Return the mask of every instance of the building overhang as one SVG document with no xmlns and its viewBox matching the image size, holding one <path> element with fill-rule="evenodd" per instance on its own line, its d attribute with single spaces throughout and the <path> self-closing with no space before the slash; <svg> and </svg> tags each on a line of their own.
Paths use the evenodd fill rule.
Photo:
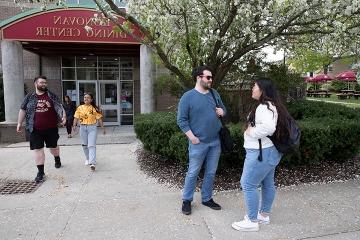
<svg viewBox="0 0 360 240">
<path fill-rule="evenodd" d="M 99 22 L 94 19 L 94 14 L 98 13 L 94 7 L 88 6 L 74 6 L 66 8 L 61 8 L 55 7 L 42 11 L 38 9 L 29 11 L 15 16 L 0 23 L 0 39 L 18 41 L 22 42 L 24 49 L 36 53 L 43 55 L 138 55 L 140 43 L 126 33 L 118 31 L 116 25 L 110 21 Z M 118 21 L 121 23 L 125 20 L 118 15 Z M 135 28 L 134 34 L 138 34 Z"/>
</svg>

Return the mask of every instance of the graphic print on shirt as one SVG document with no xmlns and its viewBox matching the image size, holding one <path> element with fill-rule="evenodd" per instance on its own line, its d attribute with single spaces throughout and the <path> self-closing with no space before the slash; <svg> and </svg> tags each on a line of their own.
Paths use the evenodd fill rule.
<svg viewBox="0 0 360 240">
<path fill-rule="evenodd" d="M 49 107 L 50 108 L 52 107 L 50 102 L 45 99 L 39 99 L 37 103 L 36 110 L 37 113 L 41 113 L 49 111 Z"/>
<path fill-rule="evenodd" d="M 84 112 L 80 117 L 79 121 L 80 121 L 81 124 L 84 120 L 88 119 L 89 116 L 95 114 L 93 112 L 93 108 L 91 108 L 91 111 Z"/>
</svg>

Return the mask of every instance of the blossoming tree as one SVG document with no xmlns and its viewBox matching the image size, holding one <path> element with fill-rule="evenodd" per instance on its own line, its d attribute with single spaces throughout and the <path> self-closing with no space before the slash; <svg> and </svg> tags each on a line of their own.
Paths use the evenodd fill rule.
<svg viewBox="0 0 360 240">
<path fill-rule="evenodd" d="M 193 83 L 190 76 L 191 69 L 201 64 L 207 64 L 213 68 L 214 81 L 215 85 L 220 84 L 234 64 L 241 62 L 251 53 L 269 45 L 290 50 L 297 45 L 311 49 L 330 48 L 335 50 L 340 47 L 353 51 L 360 33 L 360 0 L 130 0 L 124 1 L 126 5 L 126 11 L 118 7 L 119 0 L 94 0 L 103 16 L 118 24 L 119 30 L 131 35 L 140 42 L 150 47 L 158 56 L 164 65 L 175 76 L 173 80 L 184 89 L 192 87 Z M 66 0 L 13 0 L 17 2 L 39 2 L 43 4 L 53 3 L 66 4 Z M 135 25 L 141 33 L 141 37 L 134 35 L 132 30 Z M 127 20 L 120 24 L 118 20 L 119 16 Z"/>
</svg>

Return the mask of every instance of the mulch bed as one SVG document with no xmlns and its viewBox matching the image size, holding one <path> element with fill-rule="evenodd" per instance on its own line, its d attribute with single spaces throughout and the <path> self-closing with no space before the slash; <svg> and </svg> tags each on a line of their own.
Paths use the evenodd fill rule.
<svg viewBox="0 0 360 240">
<path fill-rule="evenodd" d="M 337 181 L 341 181 L 358 178 L 360 175 L 360 156 L 347 160 L 343 163 L 325 162 L 315 166 L 306 166 L 291 168 L 280 166 L 277 167 L 275 180 L 277 187 L 281 187 L 309 183 L 325 183 Z M 168 160 L 158 155 L 139 148 L 136 152 L 137 156 L 137 160 L 141 170 L 148 176 L 156 179 L 159 183 L 181 189 L 183 186 L 185 176 L 187 168 L 177 162 Z M 238 189 L 241 186 L 239 182 L 242 169 L 240 168 L 234 168 L 230 169 L 224 169 L 217 172 L 214 190 L 219 191 Z M 197 189 L 198 190 L 201 185 L 202 173 L 200 173 Z"/>
</svg>

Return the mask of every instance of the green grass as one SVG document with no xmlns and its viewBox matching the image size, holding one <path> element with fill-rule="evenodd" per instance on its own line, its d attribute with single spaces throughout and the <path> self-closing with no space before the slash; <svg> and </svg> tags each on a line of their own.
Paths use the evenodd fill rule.
<svg viewBox="0 0 360 240">
<path fill-rule="evenodd" d="M 331 98 L 317 97 L 308 97 L 305 99 L 315 101 L 320 101 L 336 103 L 346 105 L 347 107 L 356 108 L 360 108 L 360 98 L 358 99 L 353 98 L 340 100 L 336 95 L 334 92 L 330 97 Z"/>
</svg>

